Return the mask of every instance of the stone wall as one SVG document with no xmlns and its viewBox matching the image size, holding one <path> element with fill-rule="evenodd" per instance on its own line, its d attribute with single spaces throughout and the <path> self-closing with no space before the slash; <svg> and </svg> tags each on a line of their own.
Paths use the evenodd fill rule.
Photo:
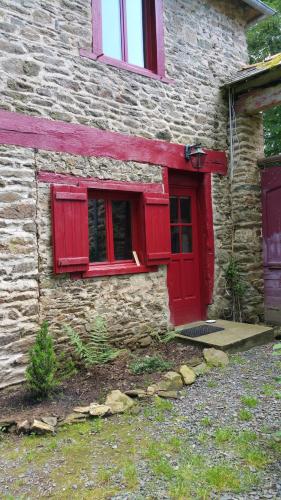
<svg viewBox="0 0 281 500">
<path fill-rule="evenodd" d="M 51 327 L 52 333 L 62 342 L 65 335 L 62 325 L 66 324 L 85 334 L 96 315 L 102 315 L 107 322 L 110 338 L 113 343 L 125 345 L 135 344 L 153 331 L 157 332 L 166 331 L 169 325 L 168 297 L 166 283 L 166 266 L 160 267 L 158 271 L 144 274 L 104 277 L 73 281 L 68 275 L 54 276 L 52 251 L 50 185 L 36 181 L 36 173 L 41 170 L 72 175 L 122 181 L 153 183 L 162 183 L 162 171 L 160 167 L 130 162 L 126 163 L 106 158 L 89 158 L 7 146 L 1 146 L 0 151 L 0 225 L 1 229 L 0 238 L 1 273 L 0 290 L 0 387 L 22 381 L 27 358 L 26 353 L 42 320 L 47 319 Z"/>
<path fill-rule="evenodd" d="M 34 159 L 34 152 L 31 150 L 13 147 L 0 146 L 0 257 L 1 261 L 0 276 L 0 387 L 22 380 L 26 358 L 25 354 L 32 340 L 32 335 L 37 328 L 38 322 L 38 299 L 39 295 L 38 284 L 38 253 L 36 227 L 36 189 Z"/>
<path fill-rule="evenodd" d="M 182 143 L 193 143 L 198 140 L 211 149 L 227 149 L 227 101 L 220 88 L 228 76 L 234 74 L 247 60 L 245 32 L 245 5 L 238 0 L 164 0 L 165 44 L 167 76 L 174 81 L 168 84 L 78 56 L 80 48 L 91 48 L 91 0 L 0 0 L 0 108 L 53 119 L 85 124 L 107 130 Z M 38 324 L 46 317 L 51 321 L 54 331 L 59 333 L 64 321 L 83 328 L 94 314 L 106 311 L 110 332 L 115 340 L 130 341 L 138 328 L 140 335 L 157 325 L 164 328 L 168 322 L 168 304 L 165 267 L 159 269 L 158 273 L 74 281 L 66 277 L 52 277 L 52 270 L 49 185 L 35 183 L 35 173 L 40 169 L 70 174 L 139 182 L 162 182 L 161 169 L 156 166 L 120 162 L 105 158 L 98 159 L 77 157 L 11 147 L 1 147 L 0 197 L 1 251 L 1 281 L 0 386 L 16 382 L 23 377 L 24 354 Z M 262 313 L 262 290 L 260 236 L 260 193 L 256 161 L 261 145 L 260 121 L 245 118 L 238 121 L 236 167 L 232 185 L 227 177 L 213 176 L 213 199 L 216 257 L 214 303 L 210 310 L 212 316 L 226 316 L 229 311 L 229 302 L 225 292 L 224 268 L 234 250 L 249 283 L 245 319 L 256 321 Z"/>
<path fill-rule="evenodd" d="M 183 143 L 193 143 L 195 138 L 200 138 L 206 147 L 225 150 L 226 144 L 227 103 L 223 100 L 220 89 L 226 78 L 245 63 L 247 57 L 245 35 L 245 18 L 243 4 L 238 0 L 164 0 L 165 36 L 165 46 L 167 75 L 174 83 L 168 84 L 78 56 L 80 48 L 90 49 L 92 40 L 91 0 L 0 0 L 0 51 L 1 93 L 0 108 L 71 122 L 77 122 L 108 130 Z"/>
<path fill-rule="evenodd" d="M 246 286 L 246 291 L 243 303 L 243 317 L 246 321 L 255 323 L 263 320 L 264 316 L 263 283 L 262 233 L 261 181 L 260 176 L 260 171 L 257 167 L 257 160 L 263 156 L 263 130 L 262 115 L 251 116 L 240 116 L 237 121 L 237 130 L 238 134 L 235 145 L 235 155 L 234 176 L 231 189 L 233 228 L 233 252 L 241 270 L 241 274 Z"/>
<path fill-rule="evenodd" d="M 44 183 L 38 183 L 38 240 L 40 260 L 39 265 L 40 300 L 40 317 L 49 319 L 55 332 L 62 332 L 63 322 L 83 331 L 98 313 L 107 320 L 109 333 L 113 341 L 120 344 L 124 343 L 136 342 L 152 330 L 163 330 L 167 328 L 169 322 L 168 301 L 166 282 L 166 267 L 160 268 L 158 272 L 145 274 L 107 277 L 88 279 L 81 281 L 74 281 L 64 276 L 53 276 L 53 263 L 51 241 L 50 186 Z M 37 169 L 60 173 L 62 172 L 79 176 L 87 176 L 118 181 L 134 181 L 150 183 L 162 183 L 162 172 L 160 167 L 130 162 L 126 163 L 110 159 L 78 157 L 39 151 L 35 156 Z"/>
</svg>

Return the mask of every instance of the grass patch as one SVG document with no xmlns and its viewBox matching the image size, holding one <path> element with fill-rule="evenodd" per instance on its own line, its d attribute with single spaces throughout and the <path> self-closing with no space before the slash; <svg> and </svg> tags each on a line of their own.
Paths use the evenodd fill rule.
<svg viewBox="0 0 281 500">
<path fill-rule="evenodd" d="M 238 416 L 241 421 L 248 421 L 252 420 L 253 416 L 251 412 L 249 410 L 245 409 L 241 409 L 239 412 Z"/>
<path fill-rule="evenodd" d="M 156 462 L 152 464 L 152 470 L 155 476 L 160 477 L 162 477 L 168 480 L 170 480 L 174 478 L 176 472 L 174 468 L 167 459 L 168 458 L 160 457 L 159 458 Z"/>
<path fill-rule="evenodd" d="M 210 437 L 208 433 L 203 431 L 204 432 L 200 432 L 197 436 L 197 440 L 202 444 L 206 444 L 208 441 Z"/>
<path fill-rule="evenodd" d="M 237 445 L 245 445 L 250 444 L 256 441 L 257 441 L 257 435 L 255 432 L 247 430 L 245 430 L 235 434 L 235 441 Z"/>
<path fill-rule="evenodd" d="M 245 467 L 238 467 L 230 464 L 220 463 L 214 466 L 209 466 L 201 455 L 191 455 L 189 457 L 179 469 L 174 471 L 170 483 L 169 493 L 172 499 L 177 500 L 183 500 L 200 499 L 204 500 L 213 497 L 213 493 L 231 492 L 239 493 L 245 491 L 256 483 L 257 479 L 254 475 L 249 473 L 249 469 Z"/>
<path fill-rule="evenodd" d="M 241 487 L 241 483 L 240 476 L 239 472 L 232 467 L 228 466 L 220 465 L 216 465 L 218 466 L 211 467 L 205 472 L 205 476 L 207 484 L 217 491 L 225 491 L 229 490 L 234 491 L 240 491 Z"/>
<path fill-rule="evenodd" d="M 259 448 L 252 448 L 251 446 L 251 449 L 247 449 L 247 448 L 240 453 L 241 458 L 243 458 L 247 464 L 248 464 L 255 467 L 256 468 L 262 468 L 266 466 L 270 461 L 270 460 L 265 452 Z"/>
<path fill-rule="evenodd" d="M 243 357 L 239 354 L 235 354 L 230 357 L 231 364 L 238 365 L 245 364 L 246 362 L 245 358 Z"/>
<path fill-rule="evenodd" d="M 107 485 L 110 483 L 112 475 L 112 471 L 104 468 L 100 468 L 97 473 L 96 478 L 97 481 L 99 485 Z"/>
<path fill-rule="evenodd" d="M 220 444 L 232 441 L 234 437 L 235 433 L 235 432 L 233 429 L 229 428 L 220 428 L 215 431 L 214 437 L 217 444 Z"/>
<path fill-rule="evenodd" d="M 132 461 L 126 461 L 122 470 L 123 477 L 127 487 L 131 490 L 135 489 L 137 486 L 139 481 L 136 467 L 135 463 Z"/>
<path fill-rule="evenodd" d="M 144 408 L 143 413 L 144 417 L 148 418 L 153 419 L 157 422 L 164 422 L 167 417 L 168 412 L 172 413 L 174 408 L 172 402 L 163 398 L 156 396 L 154 399 L 153 403 L 152 403 Z"/>
<path fill-rule="evenodd" d="M 169 449 L 169 450 L 178 452 L 181 448 L 182 444 L 182 440 L 179 437 L 173 436 L 167 440 L 167 445 Z"/>
<path fill-rule="evenodd" d="M 201 420 L 201 425 L 207 427 L 211 427 L 213 422 L 211 418 L 207 416 L 205 418 L 204 416 Z"/>
<path fill-rule="evenodd" d="M 216 388 L 218 385 L 218 383 L 212 380 L 210 380 L 209 382 L 208 380 L 207 387 L 210 388 Z"/>
<path fill-rule="evenodd" d="M 146 356 L 148 357 L 138 359 L 132 362 L 129 367 L 132 373 L 138 375 L 136 374 L 150 373 L 159 372 L 163 372 L 168 370 L 172 368 L 173 364 L 169 361 L 165 360 L 158 356 Z"/>
<path fill-rule="evenodd" d="M 273 396 L 275 394 L 275 390 L 276 390 L 275 386 L 271 384 L 264 384 L 262 387 L 262 393 L 267 396 Z"/>
<path fill-rule="evenodd" d="M 250 408 L 256 408 L 259 402 L 258 399 L 252 396 L 242 396 L 241 398 L 241 402 L 246 406 Z"/>
</svg>

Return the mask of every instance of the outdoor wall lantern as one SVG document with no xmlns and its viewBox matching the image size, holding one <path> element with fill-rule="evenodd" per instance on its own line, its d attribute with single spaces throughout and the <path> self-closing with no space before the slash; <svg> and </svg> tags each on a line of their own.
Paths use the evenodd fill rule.
<svg viewBox="0 0 281 500">
<path fill-rule="evenodd" d="M 185 158 L 187 161 L 191 161 L 193 168 L 202 168 L 204 165 L 207 154 L 202 148 L 201 143 L 196 143 L 198 144 L 190 145 L 186 145 L 185 148 Z"/>
</svg>

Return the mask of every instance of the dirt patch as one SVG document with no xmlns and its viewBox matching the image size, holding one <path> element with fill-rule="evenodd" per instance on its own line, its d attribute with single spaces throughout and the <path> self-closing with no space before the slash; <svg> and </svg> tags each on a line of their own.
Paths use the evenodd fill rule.
<svg viewBox="0 0 281 500">
<path fill-rule="evenodd" d="M 127 351 L 114 361 L 105 365 L 96 367 L 91 370 L 80 369 L 78 374 L 62 382 L 57 390 L 51 398 L 45 401 L 38 402 L 33 400 L 24 385 L 8 388 L 0 391 L 0 418 L 14 418 L 19 421 L 31 417 L 51 415 L 61 418 L 72 411 L 73 407 L 79 405 L 86 405 L 94 401 L 102 401 L 107 393 L 113 389 L 127 390 L 134 387 L 146 387 L 161 378 L 161 373 L 134 375 L 129 367 L 133 360 L 142 358 L 146 356 L 159 356 L 166 360 L 171 361 L 172 367 L 176 369 L 179 365 L 184 363 L 197 364 L 201 355 L 201 349 L 171 341 L 167 344 L 159 344 L 136 350 L 132 353 Z"/>
</svg>

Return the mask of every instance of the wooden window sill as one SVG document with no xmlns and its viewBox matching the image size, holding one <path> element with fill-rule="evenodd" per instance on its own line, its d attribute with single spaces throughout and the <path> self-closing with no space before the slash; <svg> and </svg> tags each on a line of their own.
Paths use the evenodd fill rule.
<svg viewBox="0 0 281 500">
<path fill-rule="evenodd" d="M 169 79 L 164 76 L 154 72 L 148 69 L 128 64 L 124 61 L 119 60 L 108 57 L 102 54 L 98 55 L 93 53 L 88 50 L 82 49 L 81 48 L 79 52 L 81 57 L 89 58 L 96 61 L 100 61 L 106 64 L 135 73 L 154 79 L 158 80 L 164 83 L 170 84 L 174 83 L 174 80 Z"/>
<path fill-rule="evenodd" d="M 132 274 L 154 272 L 158 270 L 158 266 L 148 266 L 142 265 L 138 266 L 133 263 L 124 263 L 122 264 L 114 264 L 94 265 L 90 266 L 88 270 L 82 274 L 82 278 L 89 278 L 97 276 L 109 276 L 127 274 Z"/>
</svg>

